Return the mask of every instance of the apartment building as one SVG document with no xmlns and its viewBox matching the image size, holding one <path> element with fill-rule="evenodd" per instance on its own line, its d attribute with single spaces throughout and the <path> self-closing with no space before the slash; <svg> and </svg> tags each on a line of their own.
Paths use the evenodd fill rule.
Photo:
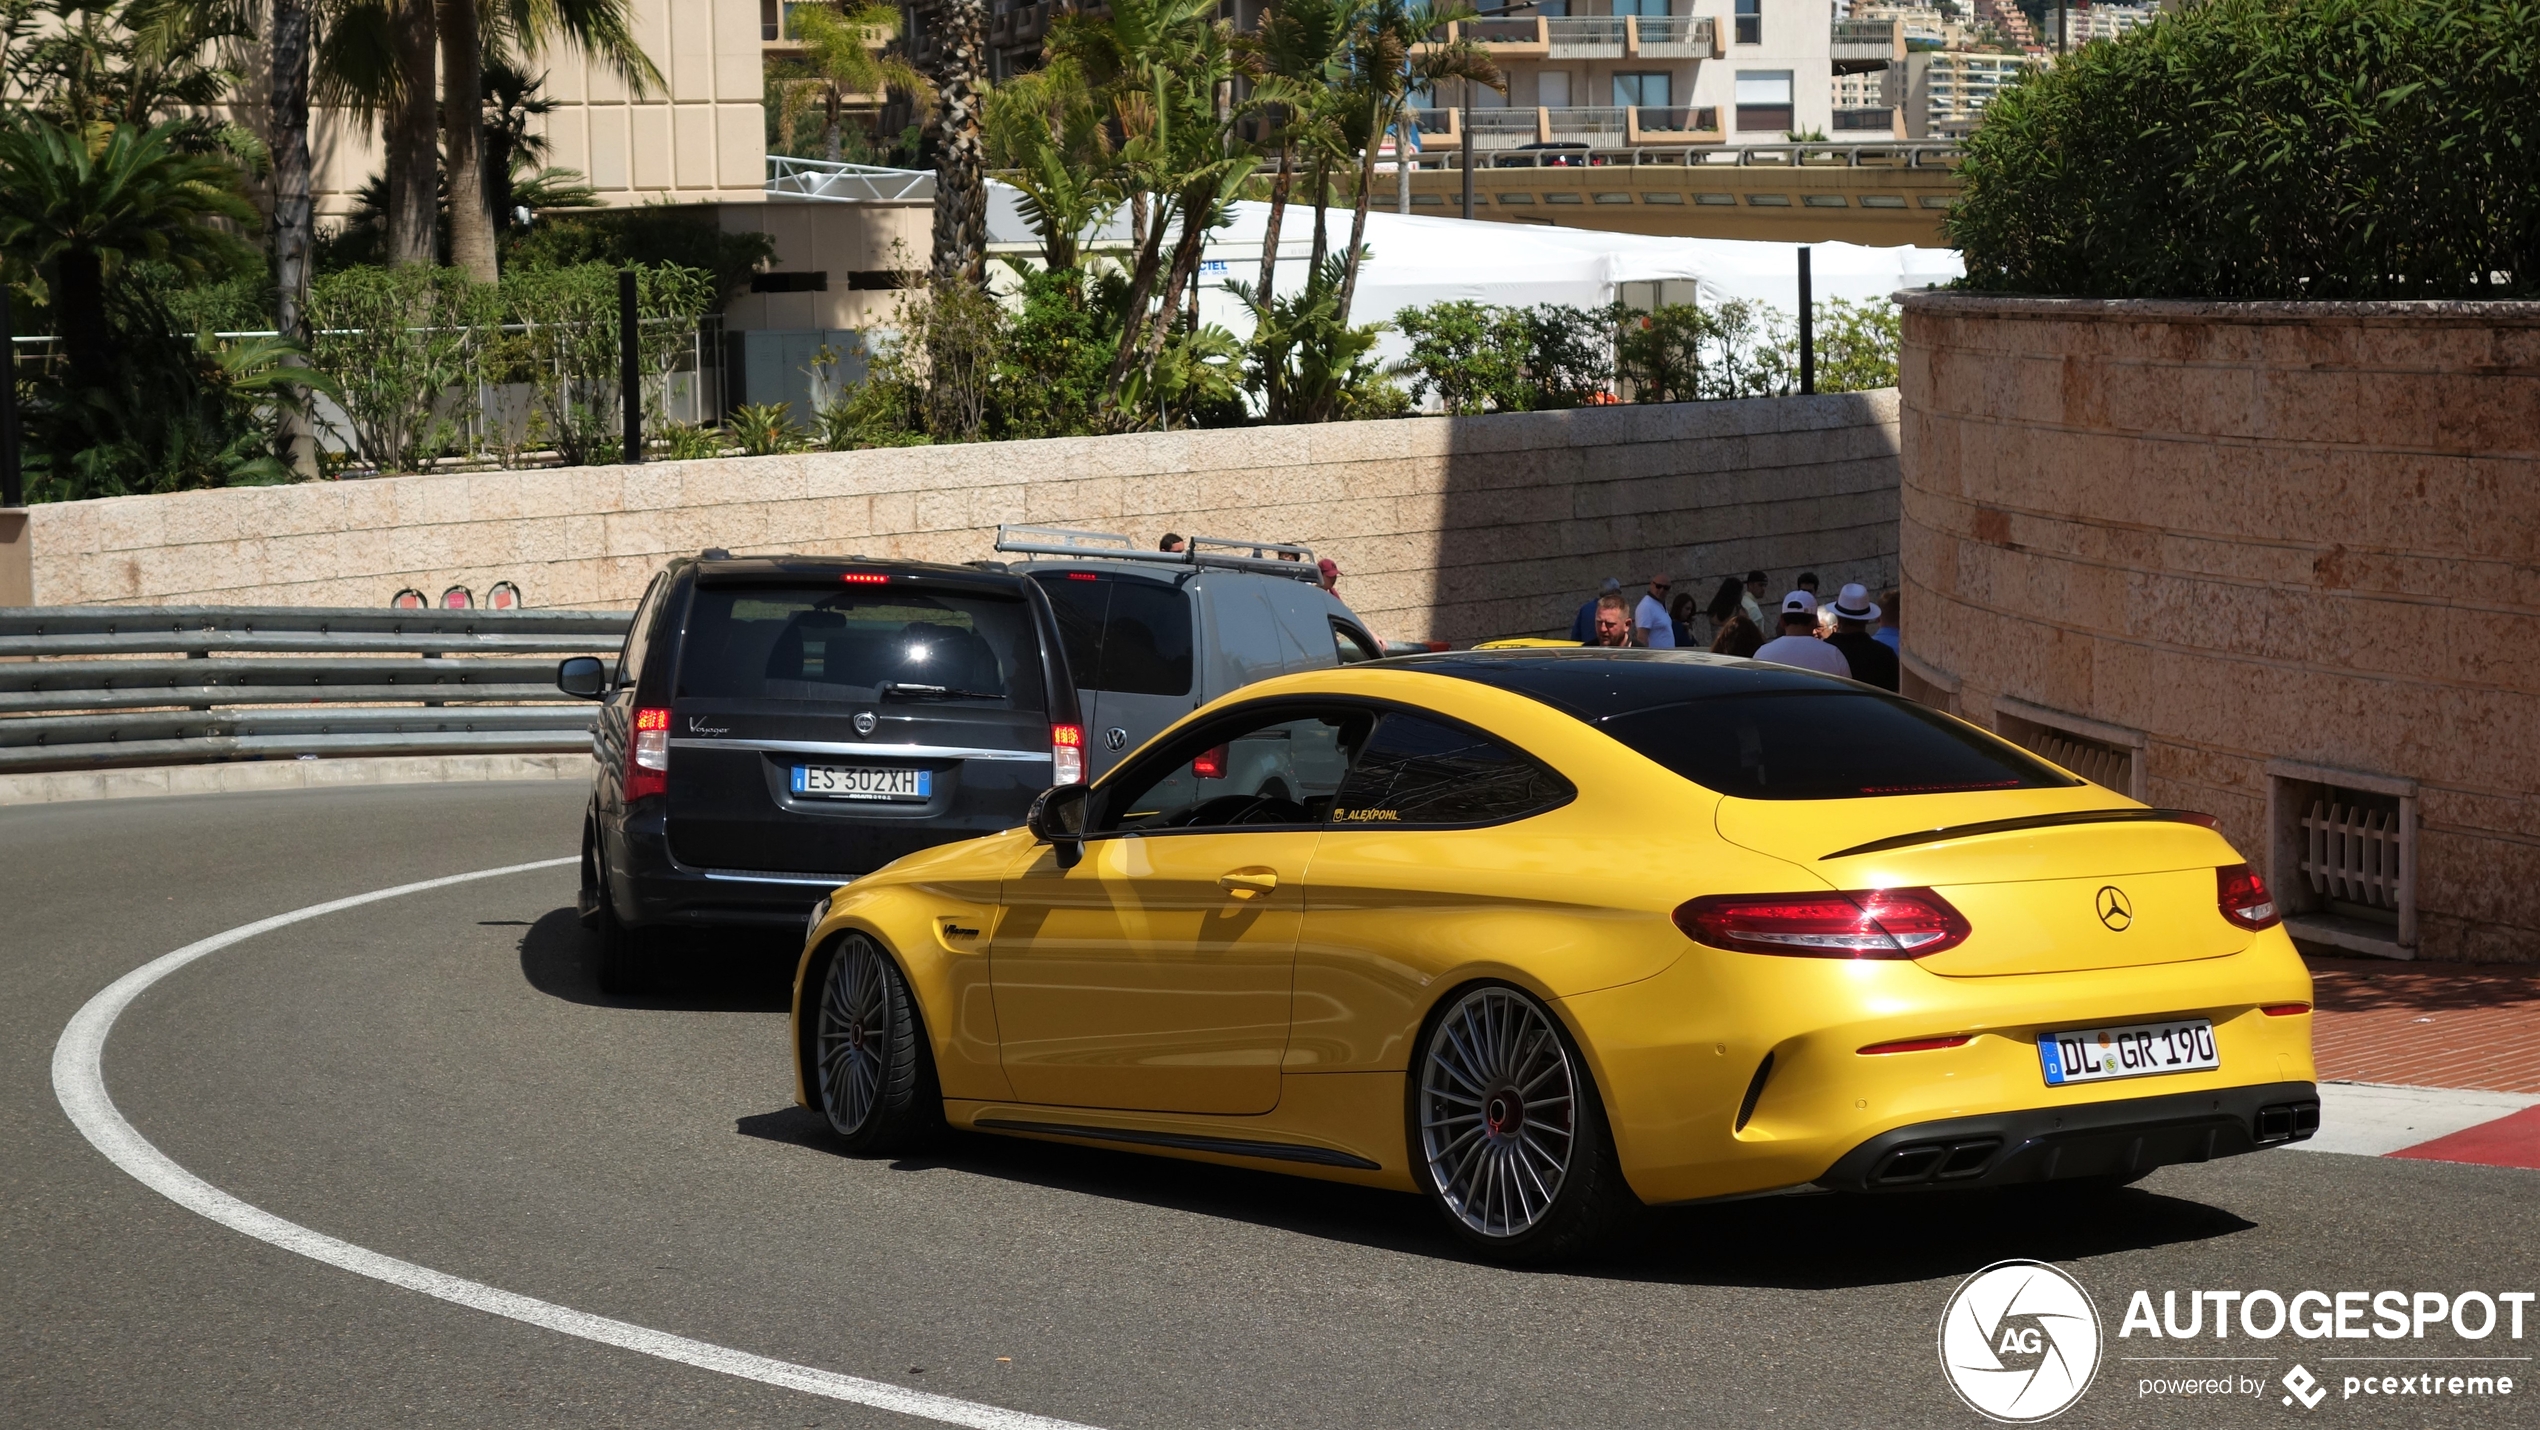
<svg viewBox="0 0 2540 1430">
<path fill-rule="evenodd" d="M 2002 88 L 2046 62 L 2041 57 L 1961 51 L 1911 53 L 1905 65 L 1903 105 L 1909 138 L 1962 138 L 1978 124 L 1984 108 Z"/>
<path fill-rule="evenodd" d="M 2155 6 L 2091 5 L 2063 8 L 2050 3 L 2043 14 L 2041 33 L 2045 45 L 2069 49 L 2094 40 L 2118 38 L 2135 29 L 2151 23 L 2160 12 Z"/>
</svg>

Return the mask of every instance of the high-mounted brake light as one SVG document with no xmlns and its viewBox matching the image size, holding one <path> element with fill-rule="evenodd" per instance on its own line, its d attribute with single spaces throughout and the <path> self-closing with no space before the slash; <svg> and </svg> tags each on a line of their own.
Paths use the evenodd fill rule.
<svg viewBox="0 0 2540 1430">
<path fill-rule="evenodd" d="M 848 584 L 871 585 L 887 584 L 890 579 L 888 573 L 870 572 L 847 572 L 842 574 L 841 580 Z"/>
<path fill-rule="evenodd" d="M 2280 920 L 2274 901 L 2259 875 L 2248 864 L 2218 867 L 2218 905 L 2223 918 L 2236 926 L 2254 931 L 2276 926 Z"/>
<path fill-rule="evenodd" d="M 1054 786 L 1081 783 L 1085 773 L 1084 748 L 1084 732 L 1081 726 L 1070 724 L 1054 724 L 1051 729 Z"/>
<path fill-rule="evenodd" d="M 1203 752 L 1192 760 L 1191 769 L 1195 778 L 1205 780 L 1217 780 L 1226 778 L 1229 747 L 1221 744 Z"/>
<path fill-rule="evenodd" d="M 668 746 L 671 712 L 668 708 L 643 708 L 636 711 L 624 778 L 624 798 L 628 801 L 667 793 Z"/>
<path fill-rule="evenodd" d="M 1971 935 L 1971 925 L 1945 899 L 1929 888 L 1750 896 L 1703 896 L 1675 909 L 1674 921 L 1689 938 L 1716 948 L 1781 956 L 1881 960 L 1921 959 L 1959 945 Z"/>
<path fill-rule="evenodd" d="M 1069 580 L 1077 581 L 1094 582 L 1100 579 L 1098 573 L 1088 572 L 1070 572 L 1065 574 Z"/>
<path fill-rule="evenodd" d="M 1893 1041 L 1865 1046 L 1857 1050 L 1860 1055 L 1879 1055 L 1948 1049 L 1966 1045 L 1973 1036 L 1969 1034 L 1960 1034 Z"/>
</svg>

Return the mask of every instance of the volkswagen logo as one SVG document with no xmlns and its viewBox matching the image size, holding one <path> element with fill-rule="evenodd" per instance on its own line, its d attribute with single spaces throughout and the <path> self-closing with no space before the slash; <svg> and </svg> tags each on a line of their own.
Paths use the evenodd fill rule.
<svg viewBox="0 0 2540 1430">
<path fill-rule="evenodd" d="M 2130 899 L 2116 886 L 2103 886 L 2096 892 L 2095 903 L 2098 919 L 2111 931 L 2122 932 L 2129 928 L 2134 918 Z"/>
<path fill-rule="evenodd" d="M 1128 733 L 1124 728 L 1114 726 L 1104 732 L 1104 741 L 1108 750 L 1116 752 L 1123 749 L 1128 739 Z"/>
<path fill-rule="evenodd" d="M 852 726 L 859 736 L 869 736 L 875 731 L 878 722 L 875 714 L 870 711 L 859 711 L 852 717 Z"/>
</svg>

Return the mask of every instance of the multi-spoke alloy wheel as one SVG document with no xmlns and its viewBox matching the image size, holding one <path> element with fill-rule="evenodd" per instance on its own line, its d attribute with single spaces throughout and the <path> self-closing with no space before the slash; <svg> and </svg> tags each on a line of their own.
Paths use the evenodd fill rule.
<svg viewBox="0 0 2540 1430">
<path fill-rule="evenodd" d="M 813 1047 L 815 1080 L 826 1119 L 851 1150 L 870 1153 L 895 1150 L 940 1121 L 941 1108 L 907 985 L 890 959 L 870 937 L 857 933 L 845 936 L 830 959 L 821 987 Z"/>
<path fill-rule="evenodd" d="M 1571 1058 L 1545 1010 L 1516 990 L 1491 985 L 1472 991 L 1446 1012 L 1432 1032 L 1423 1062 L 1419 1112 L 1422 1143 L 1432 1183 L 1449 1211 L 1483 1238 L 1511 1238 L 1532 1230 L 1550 1213 L 1568 1177 L 1577 1146 L 1578 1088 Z"/>
</svg>

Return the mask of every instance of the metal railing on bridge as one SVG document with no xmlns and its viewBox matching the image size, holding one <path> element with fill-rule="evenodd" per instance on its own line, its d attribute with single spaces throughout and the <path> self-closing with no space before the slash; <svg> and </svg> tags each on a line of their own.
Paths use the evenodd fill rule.
<svg viewBox="0 0 2540 1430">
<path fill-rule="evenodd" d="M 588 749 L 594 707 L 557 691 L 553 676 L 562 655 L 617 653 L 632 615 L 628 612 L 214 607 L 27 607 L 0 611 L 0 774 L 301 757 L 574 752 Z"/>
</svg>

